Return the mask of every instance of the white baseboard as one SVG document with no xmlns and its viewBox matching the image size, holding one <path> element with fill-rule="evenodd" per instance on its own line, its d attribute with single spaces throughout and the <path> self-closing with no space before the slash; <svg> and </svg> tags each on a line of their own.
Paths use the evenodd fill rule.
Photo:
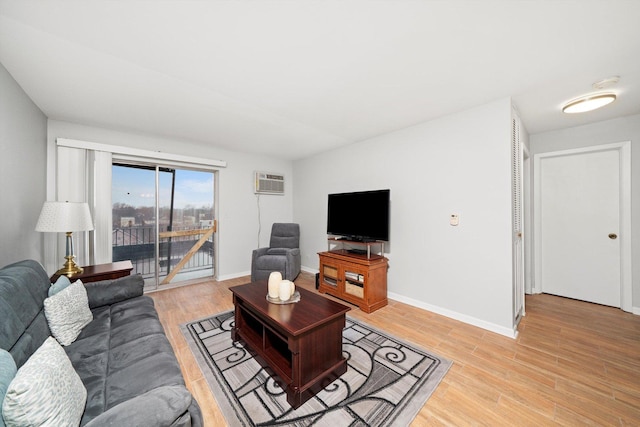
<svg viewBox="0 0 640 427">
<path fill-rule="evenodd" d="M 487 330 L 491 331 L 510 338 L 516 338 L 518 334 L 517 327 L 512 330 L 495 324 L 460 313 L 436 306 L 395 293 L 389 292 L 388 298 L 419 308 L 439 314 Z M 218 278 L 218 280 L 225 280 L 250 275 L 250 272 L 239 273 L 223 276 Z M 301 270 L 314 275 L 320 271 L 318 269 L 301 266 Z M 638 308 L 636 314 L 640 314 L 640 308 Z"/>
<path fill-rule="evenodd" d="M 457 320 L 511 338 L 516 338 L 518 334 L 517 328 L 511 329 L 498 325 L 460 313 L 451 310 L 436 306 L 395 293 L 389 292 L 388 294 L 388 298 L 419 308 Z"/>
<path fill-rule="evenodd" d="M 218 276 L 217 279 L 218 281 L 222 281 L 226 280 L 233 279 L 245 276 L 251 276 L 251 271 L 245 271 L 247 272 L 242 272 L 234 273 L 226 275 Z"/>
<path fill-rule="evenodd" d="M 217 280 L 220 281 L 228 280 L 246 276 L 251 276 L 251 271 L 247 271 L 245 272 L 241 272 L 218 276 Z M 315 274 L 319 272 L 319 270 L 310 268 L 308 267 L 303 266 L 302 265 L 301 270 L 315 275 Z"/>
<path fill-rule="evenodd" d="M 640 307 L 632 307 L 632 313 L 635 315 L 640 315 Z"/>
<path fill-rule="evenodd" d="M 320 272 L 319 271 L 318 269 L 311 268 L 309 267 L 303 266 L 302 265 L 301 270 L 315 275 L 315 274 Z"/>
</svg>

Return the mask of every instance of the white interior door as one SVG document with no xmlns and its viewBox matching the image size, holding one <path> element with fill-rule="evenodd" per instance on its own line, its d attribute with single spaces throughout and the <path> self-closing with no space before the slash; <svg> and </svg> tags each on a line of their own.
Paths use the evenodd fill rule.
<svg viewBox="0 0 640 427">
<path fill-rule="evenodd" d="M 540 221 L 540 273 L 541 288 L 543 292 L 621 308 L 620 192 L 620 154 L 618 150 L 603 150 L 541 158 L 539 171 L 540 195 L 539 205 Z"/>
</svg>

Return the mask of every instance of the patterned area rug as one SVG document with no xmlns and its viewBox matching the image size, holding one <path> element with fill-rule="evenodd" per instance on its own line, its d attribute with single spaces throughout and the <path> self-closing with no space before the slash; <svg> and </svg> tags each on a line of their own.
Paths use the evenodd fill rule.
<svg viewBox="0 0 640 427">
<path fill-rule="evenodd" d="M 408 425 L 415 417 L 451 366 L 451 362 L 422 350 L 347 316 L 343 337 L 343 352 L 348 361 L 347 372 L 294 411 L 287 402 L 285 394 L 268 368 L 263 368 L 241 342 L 232 343 L 230 332 L 234 323 L 234 312 L 230 311 L 201 320 L 181 325 L 181 329 L 227 421 L 230 426 L 397 426 Z"/>
</svg>

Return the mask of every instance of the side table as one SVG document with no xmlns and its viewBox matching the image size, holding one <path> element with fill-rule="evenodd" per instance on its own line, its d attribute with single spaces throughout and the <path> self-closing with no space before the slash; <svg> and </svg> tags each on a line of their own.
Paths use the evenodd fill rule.
<svg viewBox="0 0 640 427">
<path fill-rule="evenodd" d="M 84 283 L 94 282 L 104 280 L 110 280 L 122 277 L 129 276 L 133 268 L 131 260 L 126 260 L 103 264 L 83 267 L 83 273 L 72 276 L 70 280 L 74 281 L 79 279 Z M 53 284 L 58 279 L 59 275 L 55 274 L 49 278 Z"/>
</svg>

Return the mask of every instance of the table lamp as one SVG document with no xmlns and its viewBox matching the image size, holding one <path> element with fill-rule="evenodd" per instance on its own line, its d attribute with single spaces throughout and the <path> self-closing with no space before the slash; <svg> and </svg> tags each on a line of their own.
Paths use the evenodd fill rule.
<svg viewBox="0 0 640 427">
<path fill-rule="evenodd" d="M 64 266 L 55 273 L 58 275 L 65 275 L 70 277 L 83 272 L 83 268 L 79 267 L 74 261 L 72 231 L 88 231 L 94 229 L 88 204 L 85 202 L 66 202 L 46 201 L 43 206 L 35 230 L 42 232 L 66 232 L 66 253 Z"/>
</svg>

